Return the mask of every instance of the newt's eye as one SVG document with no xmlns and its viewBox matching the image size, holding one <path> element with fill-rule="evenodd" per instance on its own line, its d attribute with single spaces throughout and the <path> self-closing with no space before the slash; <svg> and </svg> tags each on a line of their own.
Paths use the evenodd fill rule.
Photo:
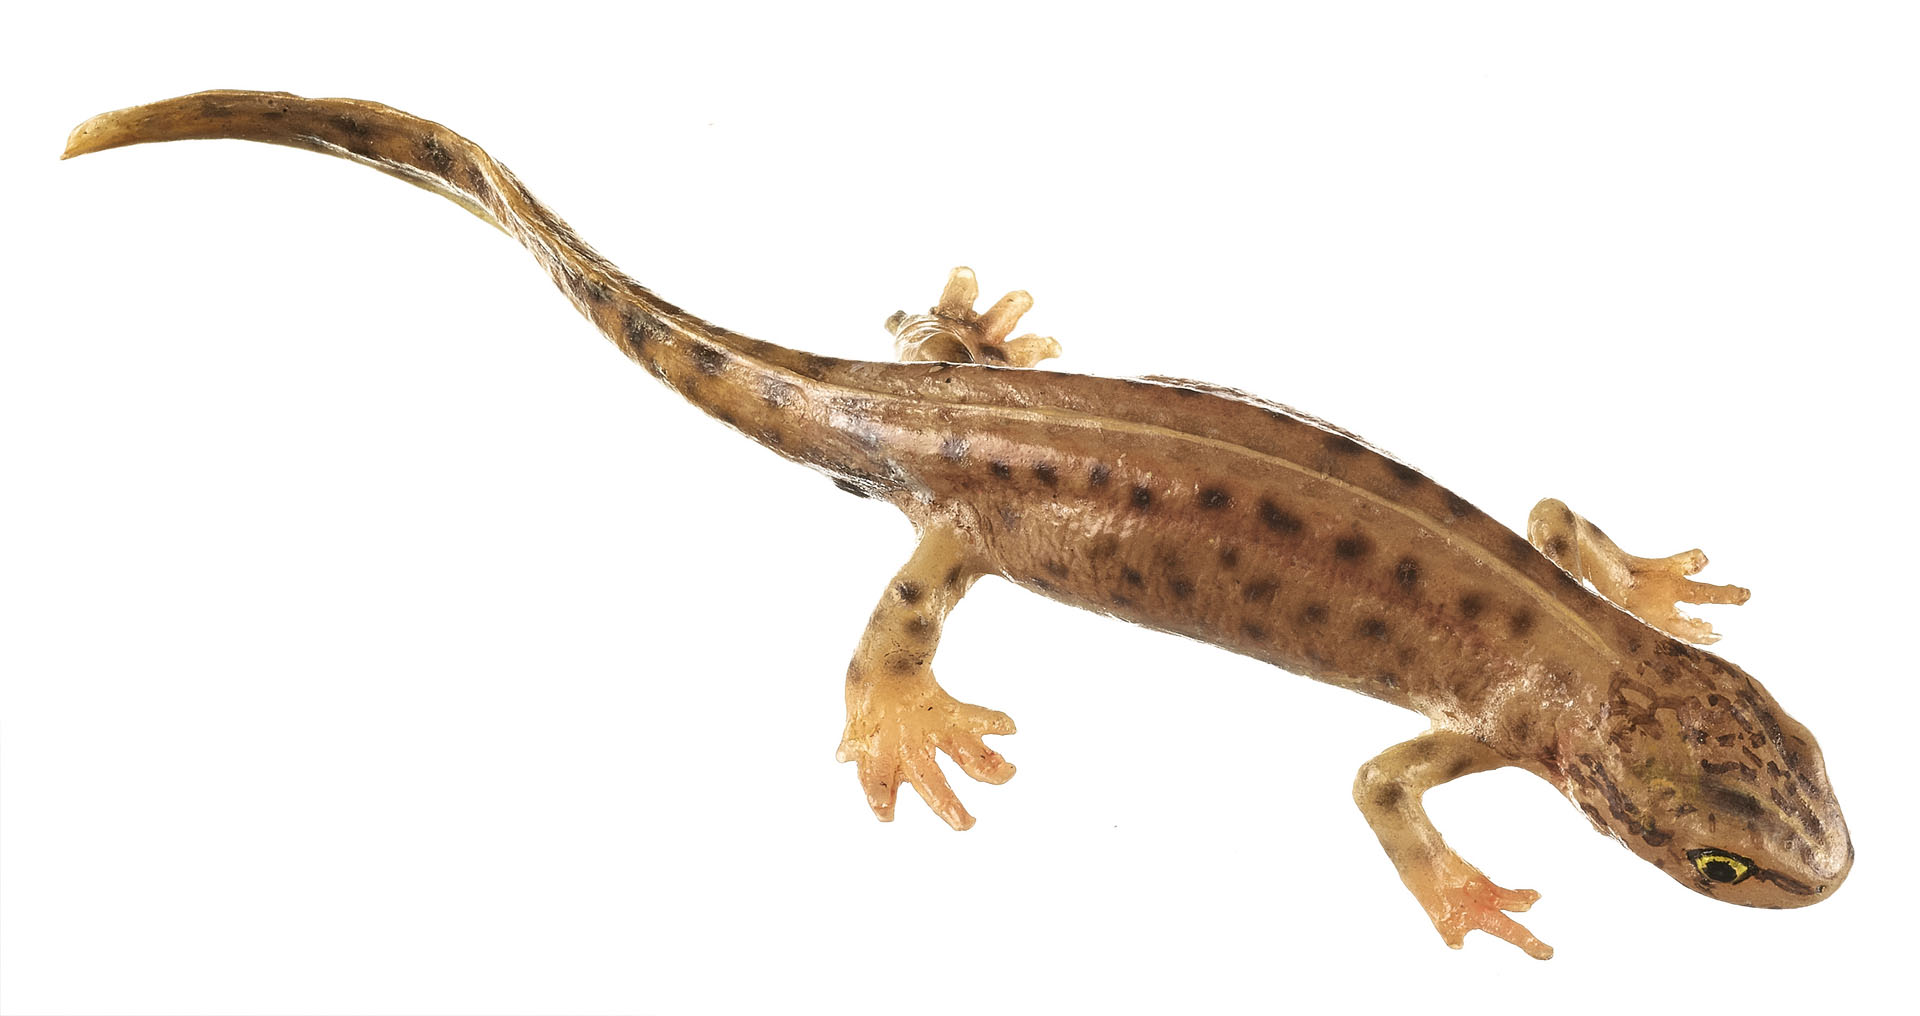
<svg viewBox="0 0 1920 1016">
<path fill-rule="evenodd" d="M 1751 860 L 1728 851 L 1708 848 L 1689 851 L 1687 855 L 1700 873 L 1712 881 L 1731 884 L 1740 882 L 1753 873 L 1755 866 Z"/>
</svg>

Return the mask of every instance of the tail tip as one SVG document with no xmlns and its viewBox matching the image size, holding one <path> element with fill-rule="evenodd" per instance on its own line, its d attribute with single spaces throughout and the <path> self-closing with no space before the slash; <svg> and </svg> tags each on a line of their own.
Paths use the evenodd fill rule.
<svg viewBox="0 0 1920 1016">
<path fill-rule="evenodd" d="M 70 132 L 60 157 L 62 161 L 115 146 L 110 132 L 112 114 L 101 114 L 88 119 L 77 126 Z"/>
</svg>

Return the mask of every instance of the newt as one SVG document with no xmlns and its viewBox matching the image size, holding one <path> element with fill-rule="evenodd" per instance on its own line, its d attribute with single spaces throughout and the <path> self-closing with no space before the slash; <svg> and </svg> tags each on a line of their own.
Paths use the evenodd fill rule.
<svg viewBox="0 0 1920 1016">
<path fill-rule="evenodd" d="M 980 311 L 974 273 L 956 268 L 931 309 L 887 318 L 899 360 L 880 362 L 820 356 L 736 334 L 667 303 L 600 256 L 479 146 L 442 126 L 373 102 L 244 91 L 209 91 L 103 114 L 74 129 L 63 158 L 144 142 L 227 137 L 304 148 L 364 163 L 451 199 L 525 245 L 565 295 L 623 353 L 700 409 L 779 455 L 822 472 L 842 491 L 896 505 L 920 534 L 916 550 L 885 586 L 845 674 L 846 722 L 837 757 L 853 764 L 873 814 L 890 821 L 903 783 L 956 830 L 975 822 L 944 778 L 936 752 L 978 782 L 1004 784 L 1016 768 L 984 739 L 1016 731 L 1007 714 L 955 699 L 935 679 L 932 662 L 946 618 L 977 580 L 990 574 L 1066 604 L 1201 641 L 1425 714 L 1431 729 L 1363 764 L 1353 798 L 1406 885 L 1451 947 L 1478 928 L 1543 959 L 1553 951 L 1514 920 L 1539 894 L 1499 887 L 1447 846 L 1420 804 L 1425 790 L 1472 773 L 1513 766 L 1550 781 L 1605 833 L 1688 888 L 1712 898 L 1755 907 L 1797 908 L 1832 896 L 1855 857 L 1816 739 L 1741 668 L 1699 647 L 1716 639 L 1710 625 L 1678 613 L 1677 603 L 1744 603 L 1747 590 L 1695 582 L 1704 554 L 1634 557 L 1556 499 L 1533 508 L 1524 536 L 1353 433 L 1304 413 L 1222 386 L 1162 377 L 1114 379 L 1038 369 L 1061 350 L 1053 339 L 1014 331 L 1033 298 L 1016 290 Z"/>
</svg>

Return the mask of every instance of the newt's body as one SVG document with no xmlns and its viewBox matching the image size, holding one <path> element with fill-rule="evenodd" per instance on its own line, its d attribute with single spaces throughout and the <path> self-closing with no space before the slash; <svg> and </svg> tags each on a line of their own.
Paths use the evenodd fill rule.
<svg viewBox="0 0 1920 1016">
<path fill-rule="evenodd" d="M 978 316 L 971 273 L 958 269 L 934 311 L 888 321 L 907 363 L 822 358 L 733 334 L 666 304 L 596 254 L 478 147 L 442 127 L 373 103 L 250 92 L 209 92 L 99 116 L 75 130 L 67 155 L 149 141 L 227 136 L 304 147 L 362 161 L 453 198 L 527 245 L 581 310 L 623 351 L 702 409 L 777 452 L 827 473 L 843 489 L 898 505 L 922 533 L 918 550 L 885 591 L 847 675 L 848 721 L 840 758 L 856 762 L 874 812 L 887 819 L 903 780 L 957 829 L 973 823 L 939 773 L 936 747 L 976 779 L 1003 783 L 1014 771 L 981 737 L 1014 732 L 1006 715 L 955 701 L 934 682 L 930 664 L 945 615 L 978 576 L 998 573 L 1046 597 L 1179 633 L 1425 713 L 1434 728 L 1362 767 L 1355 797 L 1405 880 L 1451 945 L 1478 926 L 1544 957 L 1551 951 L 1500 911 L 1526 909 L 1536 894 L 1499 889 L 1445 846 L 1418 804 L 1423 790 L 1469 772 L 1518 765 L 1557 785 L 1602 829 L 1697 892 L 1748 905 L 1791 908 L 1825 898 L 1847 875 L 1853 852 L 1815 740 L 1739 668 L 1663 633 L 1583 586 L 1581 577 L 1670 633 L 1710 642 L 1708 627 L 1673 613 L 1672 602 L 1740 602 L 1746 592 L 1685 580 L 1705 562 L 1697 553 L 1654 561 L 1629 557 L 1558 501 L 1536 507 L 1528 541 L 1420 473 L 1326 423 L 1227 389 L 1177 380 L 1118 380 L 1026 369 L 1058 350 L 1049 339 L 1006 337 L 1031 300 L 1017 292 Z"/>
</svg>

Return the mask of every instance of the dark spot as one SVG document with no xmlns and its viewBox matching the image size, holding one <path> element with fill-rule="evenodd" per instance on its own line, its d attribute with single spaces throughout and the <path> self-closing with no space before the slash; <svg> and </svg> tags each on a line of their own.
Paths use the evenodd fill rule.
<svg viewBox="0 0 1920 1016">
<path fill-rule="evenodd" d="M 764 403 L 771 408 L 785 408 L 795 400 L 798 394 L 798 388 L 792 383 L 770 378 L 763 381 L 761 388 L 761 396 Z"/>
<path fill-rule="evenodd" d="M 760 440 L 766 444 L 773 447 L 778 447 L 784 445 L 784 436 L 777 430 L 770 428 L 766 428 L 761 431 L 759 435 Z"/>
<path fill-rule="evenodd" d="M 735 419 L 731 413 L 723 409 L 718 409 L 711 412 L 714 418 L 726 425 L 731 426 L 735 425 Z"/>
<path fill-rule="evenodd" d="M 906 633 L 917 641 L 926 641 L 933 635 L 933 622 L 924 615 L 912 614 L 903 626 Z"/>
<path fill-rule="evenodd" d="M 947 588 L 952 588 L 957 585 L 962 575 L 962 568 L 957 565 L 950 569 L 943 580 L 943 585 Z"/>
<path fill-rule="evenodd" d="M 924 589 L 917 583 L 910 581 L 902 581 L 895 586 L 895 594 L 904 602 L 910 604 L 917 604 L 924 597 Z"/>
<path fill-rule="evenodd" d="M 1352 560 L 1363 557 L 1370 553 L 1372 549 L 1371 541 L 1363 535 L 1356 534 L 1338 539 L 1334 545 L 1335 556 L 1341 559 Z"/>
<path fill-rule="evenodd" d="M 1187 386 L 1172 386 L 1171 389 L 1176 395 L 1182 398 L 1193 398 L 1202 396 L 1204 393 L 1197 389 Z"/>
<path fill-rule="evenodd" d="M 1446 495 L 1445 500 L 1447 509 L 1454 521 L 1476 513 L 1477 509 L 1473 505 L 1450 491 Z"/>
<path fill-rule="evenodd" d="M 1388 460 L 1388 468 L 1391 474 L 1401 483 L 1407 485 L 1416 485 L 1427 478 L 1417 470 L 1399 461 Z"/>
<path fill-rule="evenodd" d="M 1388 627 L 1383 620 L 1376 618 L 1369 618 L 1359 623 L 1355 629 L 1357 636 L 1378 641 L 1385 641 L 1388 634 Z"/>
<path fill-rule="evenodd" d="M 1131 497 L 1131 503 L 1135 508 L 1143 510 L 1150 508 L 1152 501 L 1152 491 L 1144 485 L 1137 485 L 1132 488 Z"/>
<path fill-rule="evenodd" d="M 1566 557 L 1571 549 L 1565 537 L 1556 535 L 1547 541 L 1544 549 L 1546 554 L 1551 558 L 1558 559 Z"/>
<path fill-rule="evenodd" d="M 1288 533 L 1298 533 L 1302 528 L 1302 523 L 1299 518 L 1283 510 L 1269 500 L 1263 499 L 1258 503 L 1258 511 L 1263 522 L 1275 532 Z"/>
<path fill-rule="evenodd" d="M 1066 565 L 1057 561 L 1050 561 L 1045 564 L 1045 569 L 1056 578 L 1064 580 L 1068 577 L 1069 571 Z"/>
<path fill-rule="evenodd" d="M 1096 463 L 1089 468 L 1088 475 L 1089 486 L 1097 488 L 1104 487 L 1110 480 L 1110 469 L 1105 465 Z"/>
<path fill-rule="evenodd" d="M 1121 575 L 1124 581 L 1130 585 L 1136 587 L 1144 587 L 1144 578 L 1142 574 L 1136 570 L 1130 567 L 1123 567 L 1121 571 Z"/>
<path fill-rule="evenodd" d="M 1233 547 L 1223 547 L 1219 550 L 1218 557 L 1219 562 L 1223 569 L 1231 570 L 1237 568 L 1239 561 L 1239 555 L 1237 549 Z"/>
<path fill-rule="evenodd" d="M 832 482 L 838 488 L 857 497 L 867 498 L 869 494 L 851 481 L 844 478 L 836 477 Z"/>
<path fill-rule="evenodd" d="M 925 657 L 908 654 L 899 654 L 888 657 L 887 668 L 894 673 L 903 674 L 911 672 L 919 668 Z"/>
<path fill-rule="evenodd" d="M 716 346 L 703 343 L 692 346 L 691 353 L 695 368 L 702 374 L 712 376 L 720 374 L 724 368 L 728 358 L 727 352 Z"/>
<path fill-rule="evenodd" d="M 433 172 L 443 177 L 449 176 L 454 168 L 454 161 L 437 136 L 428 133 L 421 142 L 423 160 Z"/>
<path fill-rule="evenodd" d="M 1256 622 L 1242 622 L 1241 629 L 1242 633 L 1249 638 L 1258 641 L 1265 641 L 1268 634 L 1265 628 Z"/>
<path fill-rule="evenodd" d="M 979 349 L 981 362 L 992 363 L 1008 363 L 1008 358 L 1001 346 L 986 344 L 982 344 Z"/>
<path fill-rule="evenodd" d="M 1383 671 L 1375 676 L 1375 681 L 1388 689 L 1397 689 L 1400 683 L 1400 679 L 1398 675 L 1390 671 Z"/>
<path fill-rule="evenodd" d="M 1133 601 L 1129 598 L 1120 594 L 1110 594 L 1109 600 L 1113 605 L 1124 608 L 1129 608 L 1133 605 Z"/>
<path fill-rule="evenodd" d="M 372 129 L 366 125 L 361 123 L 351 115 L 341 114 L 331 118 L 333 124 L 346 134 L 358 138 L 364 138 L 372 133 Z"/>
<path fill-rule="evenodd" d="M 1058 474 L 1055 466 L 1047 463 L 1039 463 L 1032 466 L 1032 472 L 1037 480 L 1050 488 L 1058 487 Z"/>
<path fill-rule="evenodd" d="M 1524 636 L 1530 633 L 1535 627 L 1536 619 L 1532 611 L 1528 609 L 1523 608 L 1513 612 L 1508 619 L 1508 631 L 1515 636 Z"/>
<path fill-rule="evenodd" d="M 1482 593 L 1468 593 L 1459 598 L 1458 605 L 1463 615 L 1469 619 L 1475 619 L 1483 613 L 1487 605 L 1487 598 Z"/>
<path fill-rule="evenodd" d="M 956 436 L 950 436 L 942 441 L 939 450 L 940 456 L 945 460 L 957 462 L 963 460 L 970 445 L 964 438 Z"/>
<path fill-rule="evenodd" d="M 1402 800 L 1404 796 L 1404 789 L 1397 783 L 1389 783 L 1374 793 L 1372 801 L 1377 808 L 1388 809 L 1397 806 Z"/>
<path fill-rule="evenodd" d="M 1420 567 L 1418 562 L 1410 556 L 1402 559 L 1396 564 L 1394 573 L 1396 582 L 1405 590 L 1411 591 L 1418 585 L 1420 578 Z"/>
<path fill-rule="evenodd" d="M 1219 488 L 1205 488 L 1199 492 L 1198 499 L 1201 508 L 1207 510 L 1217 510 L 1226 508 L 1233 502 L 1229 492 Z"/>
<path fill-rule="evenodd" d="M 1656 654 L 1680 658 L 1686 658 L 1695 654 L 1692 648 L 1674 639 L 1666 638 L 1657 642 L 1654 647 Z"/>
<path fill-rule="evenodd" d="M 1303 610 L 1301 616 L 1303 621 L 1310 624 L 1317 625 L 1324 623 L 1329 615 L 1329 607 L 1324 604 L 1309 604 Z"/>
<path fill-rule="evenodd" d="M 1169 581 L 1169 591 L 1176 600 L 1185 600 L 1191 598 L 1196 588 L 1190 580 L 1179 578 Z"/>
<path fill-rule="evenodd" d="M 1445 780 L 1452 780 L 1460 777 L 1473 767 L 1474 760 L 1470 756 L 1457 759 L 1449 766 L 1445 776 Z"/>
<path fill-rule="evenodd" d="M 1346 435 L 1335 433 L 1328 433 L 1323 437 L 1322 444 L 1327 450 L 1336 454 L 1345 456 L 1358 454 L 1365 450 L 1361 445 Z"/>
<path fill-rule="evenodd" d="M 1250 603 L 1256 602 L 1271 596 L 1277 587 L 1274 582 L 1266 580 L 1256 580 L 1245 585 L 1242 591 L 1243 601 Z"/>
<path fill-rule="evenodd" d="M 1756 797 L 1724 785 L 1717 781 L 1703 780 L 1701 786 L 1702 795 L 1708 805 L 1717 811 L 1750 822 L 1766 815 L 1766 808 Z"/>
<path fill-rule="evenodd" d="M 1051 592 L 1054 588 L 1052 583 L 1037 577 L 1032 577 L 1027 579 L 1027 583 L 1040 590 Z"/>
<path fill-rule="evenodd" d="M 1011 477 L 1012 471 L 1010 465 L 1006 462 L 998 460 L 994 460 L 989 463 L 990 472 L 997 478 L 1006 479 Z"/>
</svg>

